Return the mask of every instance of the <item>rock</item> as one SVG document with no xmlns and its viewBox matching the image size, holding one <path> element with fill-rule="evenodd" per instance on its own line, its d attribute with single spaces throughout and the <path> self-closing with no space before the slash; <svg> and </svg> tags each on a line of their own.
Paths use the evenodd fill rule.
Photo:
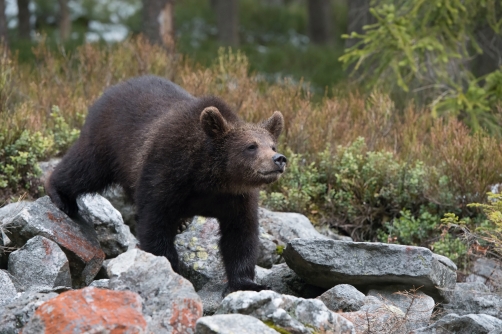
<svg viewBox="0 0 502 334">
<path fill-rule="evenodd" d="M 315 333 L 319 332 L 328 333 L 355 333 L 353 325 L 348 321 L 337 314 L 328 310 L 324 304 L 319 300 L 298 298 L 287 295 L 282 295 L 272 291 L 266 290 L 260 292 L 248 291 L 237 291 L 226 296 L 216 313 L 221 314 L 234 313 L 248 315 L 252 316 L 266 323 L 279 331 L 283 331 L 294 334 L 305 333 Z"/>
<path fill-rule="evenodd" d="M 502 333 L 502 321 L 489 315 L 481 314 L 476 315 L 472 314 L 460 316 L 456 314 L 448 314 L 437 322 L 427 327 L 421 328 L 410 333 L 415 334 L 448 334 L 452 333 L 459 334 L 497 334 Z"/>
<path fill-rule="evenodd" d="M 438 260 L 428 248 L 379 243 L 338 241 L 327 239 L 295 239 L 289 242 L 284 252 L 284 257 L 288 266 L 308 283 L 328 289 L 338 284 L 366 285 L 379 284 L 404 284 L 408 286 L 423 286 L 422 291 L 439 301 L 448 300 L 455 285 L 456 279 L 456 271 Z"/>
<path fill-rule="evenodd" d="M 404 325 L 407 331 L 423 327 L 429 325 L 435 303 L 433 299 L 419 290 L 411 290 L 404 286 L 388 286 L 369 290 L 367 295 L 375 297 L 381 300 L 383 303 L 397 307 L 406 315 L 405 323 Z"/>
<path fill-rule="evenodd" d="M 38 291 L 46 289 L 53 289 L 57 287 L 72 287 L 69 262 L 65 254 L 56 243 L 42 236 L 35 236 L 29 240 L 22 248 L 10 254 L 9 259 L 9 273 L 16 278 L 25 290 L 29 290 Z"/>
<path fill-rule="evenodd" d="M 100 280 L 95 280 L 88 286 L 93 287 L 105 289 L 109 289 L 109 279 L 98 279 Z"/>
<path fill-rule="evenodd" d="M 278 332 L 272 329 L 259 320 L 254 317 L 240 314 L 223 314 L 219 315 L 202 317 L 198 320 L 196 326 L 196 334 L 254 334 L 258 333 L 263 334 L 277 334 Z"/>
<path fill-rule="evenodd" d="M 324 289 L 308 284 L 291 269 L 284 262 L 273 266 L 267 273 L 256 278 L 257 283 L 267 286 L 274 291 L 281 294 L 286 294 L 298 297 L 309 298 L 314 298 L 320 295 L 324 292 Z"/>
<path fill-rule="evenodd" d="M 13 218 L 23 209 L 32 202 L 26 201 L 18 201 L 20 202 L 16 202 L 8 204 L 0 208 L 0 229 L 7 229 L 9 224 L 11 223 Z"/>
<path fill-rule="evenodd" d="M 136 248 L 138 242 L 131 232 L 129 227 L 123 223 L 121 214 L 113 207 L 107 199 L 99 195 L 88 195 L 80 196 L 77 200 L 80 215 L 87 223 L 92 225 L 96 231 L 99 242 L 107 258 L 111 258 L 115 257 L 129 249 Z"/>
<path fill-rule="evenodd" d="M 262 227 L 265 232 L 271 235 L 277 240 L 279 245 L 285 246 L 290 240 L 297 238 L 327 238 L 327 237 L 319 233 L 313 226 L 306 216 L 296 213 L 273 212 L 263 208 L 259 208 L 259 219 L 260 227 Z"/>
<path fill-rule="evenodd" d="M 130 227 L 130 230 L 133 235 L 136 235 L 136 223 L 135 216 L 136 210 L 132 200 L 127 197 L 122 187 L 118 186 L 113 186 L 105 190 L 101 195 L 104 197 L 120 212 L 123 219 L 124 223 Z"/>
<path fill-rule="evenodd" d="M 81 333 L 108 333 L 112 332 L 129 333 L 146 333 L 147 323 L 142 314 L 142 300 L 138 294 L 127 291 L 112 291 L 88 287 L 83 289 L 65 292 L 41 305 L 23 329 L 23 334 L 58 333 L 62 334 Z"/>
<path fill-rule="evenodd" d="M 95 232 L 92 226 L 83 222 L 79 223 L 74 222 L 56 207 L 52 203 L 49 197 L 45 196 L 30 204 L 23 208 L 13 219 L 7 233 L 17 247 L 22 247 L 28 240 L 37 235 L 40 235 L 57 243 L 65 253 L 70 263 L 70 270 L 72 277 L 72 283 L 74 287 L 80 287 L 90 283 L 99 270 L 104 259 L 105 255 L 101 249 Z"/>
<path fill-rule="evenodd" d="M 148 332 L 159 334 L 166 333 L 185 333 L 194 331 L 197 319 L 202 316 L 202 301 L 195 291 L 191 283 L 173 271 L 169 262 L 165 257 L 158 257 L 137 249 L 132 249 L 111 260 L 107 268 L 110 279 L 109 286 L 112 290 L 137 292 L 143 298 L 143 311 L 148 323 Z"/>
<path fill-rule="evenodd" d="M 454 313 L 459 315 L 476 314 L 486 314 L 502 319 L 502 299 L 498 294 L 491 292 L 487 286 L 482 283 L 477 282 L 475 283 L 457 283 L 452 297 L 449 304 L 444 305 L 444 310 L 448 313 Z"/>
<path fill-rule="evenodd" d="M 335 312 L 342 311 L 347 312 L 358 311 L 364 304 L 365 295 L 361 292 L 351 285 L 347 284 L 339 284 L 330 289 L 317 298 L 323 302 L 327 307 L 329 309 Z"/>
<path fill-rule="evenodd" d="M 225 293 L 227 289 L 227 284 L 223 283 L 217 283 L 209 282 L 201 288 L 197 293 L 201 299 L 203 304 L 203 315 L 210 315 L 214 314 L 219 307 L 224 297 Z"/>
<path fill-rule="evenodd" d="M 269 274 L 271 273 L 271 269 L 269 269 L 263 268 L 259 266 L 255 266 L 255 281 L 259 283 L 260 285 L 261 280 Z"/>
<path fill-rule="evenodd" d="M 475 282 L 480 282 L 489 286 L 492 291 L 497 291 L 501 290 L 502 286 L 502 271 L 501 262 L 495 259 L 483 257 L 477 259 L 472 266 L 470 270 L 471 274 L 467 276 L 466 281 L 470 283 Z"/>
<path fill-rule="evenodd" d="M 406 327 L 406 316 L 404 312 L 397 307 L 384 303 L 376 297 L 368 296 L 364 300 L 364 304 L 359 311 L 353 312 L 340 313 L 340 315 L 351 322 L 354 326 L 357 333 L 375 333 L 396 334 L 409 333 Z"/>
<path fill-rule="evenodd" d="M 25 325 L 34 313 L 37 308 L 45 302 L 58 296 L 58 294 L 54 292 L 47 293 L 31 292 L 24 292 L 19 296 L 0 307 L 0 334 L 14 334 L 19 333 L 20 329 Z"/>
<path fill-rule="evenodd" d="M 14 284 L 11 279 L 8 273 L 2 270 L 0 270 L 0 307 L 5 304 L 9 302 L 15 297 L 17 296 L 17 291 Z"/>
<path fill-rule="evenodd" d="M 219 225 L 217 220 L 213 218 L 195 217 L 186 231 L 176 236 L 175 242 L 176 248 L 179 254 L 181 274 L 191 282 L 197 291 L 210 281 L 214 283 L 222 283 L 227 281 L 226 274 L 218 246 L 219 238 Z"/>
<path fill-rule="evenodd" d="M 260 242 L 259 247 L 259 254 L 257 262 L 257 265 L 264 268 L 271 268 L 274 264 L 278 263 L 281 258 L 278 252 L 277 244 L 273 237 L 269 234 L 264 231 L 262 227 L 260 227 L 260 233 L 259 238 Z"/>
<path fill-rule="evenodd" d="M 45 182 L 50 175 L 54 170 L 57 165 L 61 160 L 61 158 L 53 158 L 48 161 L 40 162 L 38 164 L 42 172 L 42 176 L 40 178 L 42 184 L 45 184 Z"/>
</svg>

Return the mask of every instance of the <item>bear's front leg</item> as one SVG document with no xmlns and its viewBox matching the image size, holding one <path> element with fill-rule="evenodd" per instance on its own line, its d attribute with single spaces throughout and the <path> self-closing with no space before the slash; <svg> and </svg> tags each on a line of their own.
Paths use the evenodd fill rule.
<svg viewBox="0 0 502 334">
<path fill-rule="evenodd" d="M 169 261 L 174 271 L 179 273 L 179 260 L 177 251 L 174 244 L 179 219 L 173 214 L 160 209 L 151 202 L 145 205 L 138 205 L 137 222 L 137 233 L 141 249 L 154 255 L 161 256 L 165 256 Z"/>
<path fill-rule="evenodd" d="M 221 237 L 219 245 L 227 275 L 229 287 L 229 292 L 240 290 L 247 290 L 260 291 L 268 288 L 264 285 L 260 285 L 254 282 L 255 274 L 255 267 L 258 255 L 259 237 L 259 230 L 257 212 L 257 203 L 245 203 L 247 198 L 239 198 L 245 202 L 236 205 L 232 205 L 227 213 L 224 217 L 219 217 Z M 248 198 L 247 200 L 254 200 Z"/>
</svg>

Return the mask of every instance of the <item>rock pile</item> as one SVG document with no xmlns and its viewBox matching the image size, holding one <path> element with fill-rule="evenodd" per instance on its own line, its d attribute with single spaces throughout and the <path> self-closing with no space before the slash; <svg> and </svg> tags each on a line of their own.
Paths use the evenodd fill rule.
<svg viewBox="0 0 502 334">
<path fill-rule="evenodd" d="M 117 210 L 103 197 L 96 195 L 79 198 L 80 219 L 73 221 L 56 208 L 47 196 L 30 203 L 11 204 L 0 209 L 0 333 L 72 333 L 76 332 L 187 333 L 338 333 L 502 333 L 502 299 L 481 281 L 482 271 L 468 283 L 456 283 L 456 268 L 453 262 L 424 248 L 376 243 L 358 243 L 331 235 L 327 236 L 316 231 L 305 216 L 292 213 L 276 213 L 260 208 L 261 246 L 259 264 L 256 268 L 256 281 L 271 288 L 262 292 L 238 291 L 230 294 L 226 292 L 226 278 L 218 248 L 218 222 L 213 218 L 194 217 L 176 239 L 176 246 L 180 256 L 180 275 L 174 272 L 166 258 L 155 256 L 137 249 L 137 241 Z M 433 311 L 440 309 L 443 316 L 432 317 Z M 115 201 L 121 203 L 114 191 Z"/>
</svg>

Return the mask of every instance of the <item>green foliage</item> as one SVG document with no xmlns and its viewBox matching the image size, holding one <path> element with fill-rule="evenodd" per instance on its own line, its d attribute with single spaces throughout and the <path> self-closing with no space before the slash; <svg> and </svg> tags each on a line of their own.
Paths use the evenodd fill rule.
<svg viewBox="0 0 502 334">
<path fill-rule="evenodd" d="M 451 234 L 446 234 L 431 245 L 431 249 L 436 253 L 447 257 L 458 264 L 463 263 L 468 252 L 468 248 L 465 241 L 458 237 Z"/>
<path fill-rule="evenodd" d="M 80 133 L 80 129 L 71 128 L 64 118 L 58 106 L 53 106 L 52 109 L 51 116 L 54 123 L 53 127 L 49 132 L 53 137 L 55 146 L 53 147 L 55 148 L 52 154 L 57 154 L 64 153 L 68 149 L 70 145 L 78 139 Z M 83 115 L 78 115 L 82 118 L 83 118 Z"/>
<path fill-rule="evenodd" d="M 474 33 L 480 26 L 489 27 L 497 36 L 502 36 L 502 9 L 496 0 L 437 0 L 432 6 L 429 1 L 417 0 L 373 0 L 371 11 L 377 22 L 366 27 L 364 34 L 353 33 L 343 37 L 359 39 L 359 43 L 346 50 L 344 55 L 338 59 L 347 67 L 352 65 L 360 80 L 368 87 L 381 86 L 393 91 L 413 92 L 413 97 L 432 104 L 434 113 L 460 115 L 475 130 L 486 128 L 500 133 L 500 121 L 494 114 L 502 99 L 500 88 L 494 89 L 494 82 L 500 83 L 501 71 L 499 70 L 485 76 L 477 78 L 470 72 L 468 65 L 470 59 L 482 52 Z"/>
<path fill-rule="evenodd" d="M 416 211 L 425 200 L 425 194 L 428 187 L 425 176 L 428 170 L 421 161 L 411 163 L 401 162 L 391 152 L 381 151 L 368 151 L 363 138 L 359 138 L 347 147 L 339 146 L 333 155 L 330 147 L 314 156 L 315 162 L 307 163 L 306 157 L 300 154 L 288 153 L 288 170 L 278 183 L 272 186 L 269 192 L 261 192 L 263 204 L 274 209 L 298 211 L 307 214 L 315 221 L 329 224 L 343 230 L 358 240 L 374 240 L 383 223 L 397 217 L 403 209 Z M 422 219 L 428 218 L 424 212 Z"/>
<path fill-rule="evenodd" d="M 390 222 L 385 223 L 383 228 L 379 234 L 379 239 L 381 242 L 396 243 L 410 245 L 428 246 L 431 238 L 437 233 L 440 222 L 440 216 L 433 214 L 426 209 L 426 207 L 422 206 L 417 215 L 413 215 L 410 210 L 402 210 L 399 217 L 394 219 Z"/>
</svg>

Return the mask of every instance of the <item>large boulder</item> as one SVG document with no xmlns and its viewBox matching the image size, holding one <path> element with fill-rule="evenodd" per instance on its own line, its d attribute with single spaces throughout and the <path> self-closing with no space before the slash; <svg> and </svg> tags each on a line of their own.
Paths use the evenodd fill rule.
<svg viewBox="0 0 502 334">
<path fill-rule="evenodd" d="M 295 239 L 289 242 L 284 252 L 284 257 L 288 266 L 308 283 L 328 289 L 338 284 L 351 284 L 355 286 L 365 286 L 379 284 L 402 284 L 410 288 L 423 286 L 422 291 L 438 300 L 448 299 L 455 285 L 456 279 L 456 266 L 446 258 L 438 256 L 426 248 L 420 247 L 378 243 L 337 241 L 328 239 Z"/>
<path fill-rule="evenodd" d="M 196 327 L 196 334 L 254 334 L 258 333 L 263 334 L 277 334 L 278 332 L 272 329 L 259 320 L 254 317 L 240 314 L 222 314 L 220 315 L 208 316 L 200 318 L 197 322 Z"/>
<path fill-rule="evenodd" d="M 84 286 L 90 283 L 99 270 L 105 257 L 98 240 L 93 226 L 84 222 L 77 223 L 70 219 L 53 204 L 47 195 L 30 204 L 23 208 L 12 220 L 6 232 L 8 236 L 18 248 L 22 247 L 28 240 L 38 235 L 42 236 L 53 241 L 59 245 L 66 255 L 70 263 L 70 270 L 72 278 L 72 283 L 74 287 L 79 287 Z"/>
<path fill-rule="evenodd" d="M 147 333 L 147 323 L 142 314 L 142 300 L 138 294 L 128 291 L 111 291 L 88 287 L 83 289 L 65 292 L 41 305 L 23 329 L 23 334 L 43 334 L 58 333 L 62 334 L 83 333 L 141 333 Z"/>
<path fill-rule="evenodd" d="M 21 294 L 7 303 L 0 307 L 0 334 L 15 334 L 19 333 L 22 327 L 27 323 L 34 313 L 37 308 L 45 302 L 58 296 L 58 294 L 54 292 L 46 293 L 35 292 L 29 291 L 31 292 L 25 292 Z"/>
<path fill-rule="evenodd" d="M 353 325 L 348 321 L 336 313 L 329 310 L 320 300 L 297 298 L 292 296 L 279 294 L 269 290 L 264 290 L 259 292 L 249 291 L 237 291 L 226 296 L 216 313 L 217 314 L 242 314 L 252 316 L 264 322 L 277 330 L 293 334 L 311 334 L 320 332 L 341 334 L 350 333 L 355 333 Z"/>
<path fill-rule="evenodd" d="M 21 248 L 11 253 L 9 257 L 9 271 L 25 289 L 23 290 L 48 290 L 60 287 L 71 287 L 72 285 L 69 262 L 65 254 L 56 243 L 40 235 L 32 238 Z"/>
<path fill-rule="evenodd" d="M 135 248 L 138 242 L 131 232 L 129 226 L 125 225 L 120 212 L 115 209 L 106 198 L 99 195 L 87 195 L 81 196 L 76 200 L 79 207 L 79 212 L 84 221 L 93 226 L 96 231 L 99 242 L 107 258 L 111 258 L 115 257 L 129 249 Z"/>
<path fill-rule="evenodd" d="M 143 312 L 148 324 L 148 332 L 159 334 L 168 333 L 189 333 L 194 331 L 197 319 L 202 316 L 202 301 L 195 291 L 191 283 L 173 271 L 169 262 L 165 257 L 156 256 L 137 249 L 132 249 L 111 260 L 107 268 L 110 279 L 109 288 L 113 290 L 137 292 L 143 299 Z"/>
</svg>

